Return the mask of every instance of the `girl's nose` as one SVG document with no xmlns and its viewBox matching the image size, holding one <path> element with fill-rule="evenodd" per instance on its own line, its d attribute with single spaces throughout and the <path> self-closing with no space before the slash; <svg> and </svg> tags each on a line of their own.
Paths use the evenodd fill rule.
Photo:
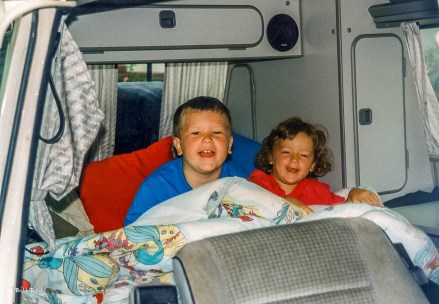
<svg viewBox="0 0 439 304">
<path fill-rule="evenodd" d="M 290 162 L 297 162 L 298 160 L 298 156 L 295 154 L 291 154 L 290 158 Z"/>
</svg>

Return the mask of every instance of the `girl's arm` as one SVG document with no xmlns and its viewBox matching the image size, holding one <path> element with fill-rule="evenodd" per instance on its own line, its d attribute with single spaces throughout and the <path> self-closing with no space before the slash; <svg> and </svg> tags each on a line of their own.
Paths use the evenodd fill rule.
<svg viewBox="0 0 439 304">
<path fill-rule="evenodd" d="M 365 189 L 357 188 L 352 188 L 349 193 L 345 201 L 345 202 L 364 203 L 374 206 L 383 207 L 383 205 L 380 200 L 378 196 L 374 193 Z"/>
<path fill-rule="evenodd" d="M 300 208 L 306 213 L 309 215 L 314 213 L 315 212 L 302 202 L 301 201 L 291 197 L 285 197 L 284 199 L 291 204 L 296 206 Z"/>
</svg>

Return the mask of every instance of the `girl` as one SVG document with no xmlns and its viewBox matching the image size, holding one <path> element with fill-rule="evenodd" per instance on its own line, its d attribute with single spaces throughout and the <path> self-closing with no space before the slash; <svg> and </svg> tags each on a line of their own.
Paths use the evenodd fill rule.
<svg viewBox="0 0 439 304">
<path fill-rule="evenodd" d="M 323 176 L 332 169 L 332 154 L 327 146 L 325 132 L 311 124 L 304 122 L 299 118 L 294 117 L 281 122 L 263 141 L 262 148 L 256 156 L 255 163 L 256 169 L 249 176 L 249 180 L 286 199 L 298 200 L 307 205 L 333 205 L 345 202 L 356 202 L 367 203 L 374 206 L 382 206 L 378 196 L 368 190 L 357 188 L 351 189 L 346 199 L 331 192 L 328 185 L 316 179 Z"/>
</svg>

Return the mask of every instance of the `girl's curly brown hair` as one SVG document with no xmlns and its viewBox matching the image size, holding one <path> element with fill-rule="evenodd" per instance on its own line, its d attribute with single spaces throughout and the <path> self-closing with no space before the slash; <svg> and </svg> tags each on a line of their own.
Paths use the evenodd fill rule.
<svg viewBox="0 0 439 304">
<path fill-rule="evenodd" d="M 271 173 L 272 169 L 272 166 L 269 162 L 270 155 L 272 154 L 274 145 L 278 139 L 293 139 L 298 133 L 302 132 L 309 136 L 314 143 L 314 161 L 315 165 L 313 171 L 309 173 L 308 177 L 315 178 L 324 176 L 327 173 L 332 170 L 333 164 L 333 158 L 331 150 L 327 146 L 327 142 L 326 129 L 320 126 L 315 126 L 309 123 L 303 122 L 299 117 L 292 117 L 278 124 L 278 126 L 271 131 L 270 135 L 263 140 L 262 147 L 255 158 L 255 167 L 267 173 Z"/>
</svg>

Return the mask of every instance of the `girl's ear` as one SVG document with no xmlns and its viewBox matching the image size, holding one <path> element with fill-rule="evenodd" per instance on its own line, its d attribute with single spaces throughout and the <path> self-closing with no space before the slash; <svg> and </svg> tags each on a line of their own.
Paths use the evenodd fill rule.
<svg viewBox="0 0 439 304">
<path fill-rule="evenodd" d="M 176 137 L 173 137 L 173 144 L 175 148 L 177 155 L 180 156 L 184 153 L 182 151 L 180 139 Z"/>
<path fill-rule="evenodd" d="M 232 134 L 229 138 L 228 154 L 232 154 L 233 138 Z"/>
</svg>

